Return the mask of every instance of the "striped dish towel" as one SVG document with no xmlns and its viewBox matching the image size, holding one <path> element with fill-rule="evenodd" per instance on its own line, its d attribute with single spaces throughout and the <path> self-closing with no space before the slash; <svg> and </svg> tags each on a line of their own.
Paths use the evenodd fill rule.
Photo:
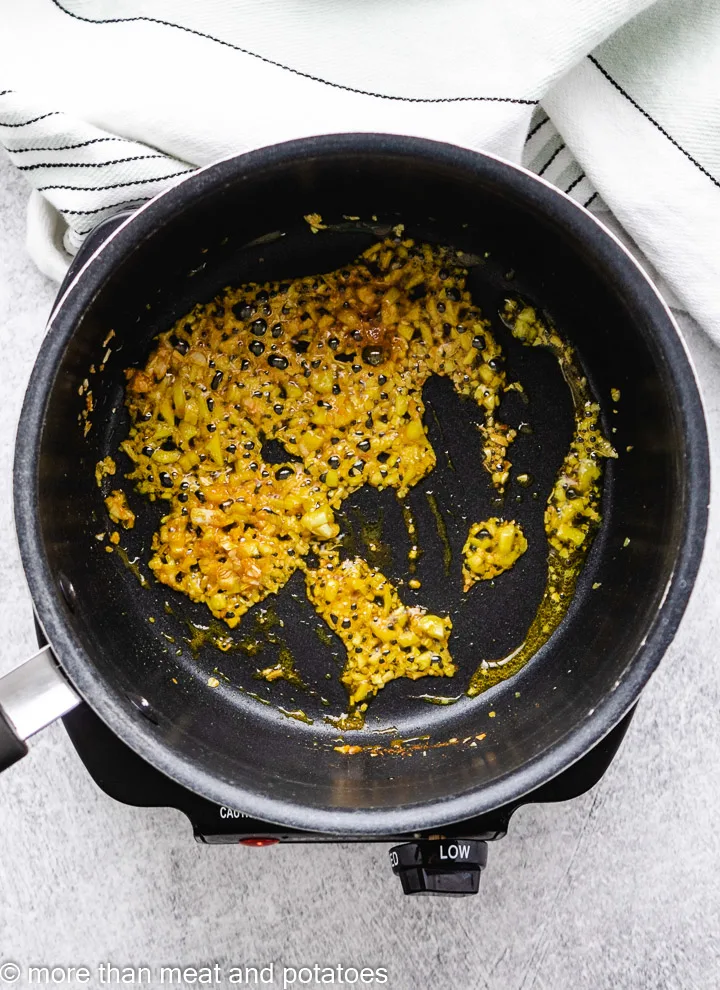
<svg viewBox="0 0 720 990">
<path fill-rule="evenodd" d="M 336 5 L 318 0 L 174 0 L 24 0 L 3 10 L 3 62 L 0 71 L 0 143 L 32 185 L 28 216 L 28 248 L 41 270 L 58 280 L 93 225 L 118 210 L 137 206 L 202 164 L 266 144 L 312 134 L 352 131 L 403 133 L 445 140 L 520 161 L 609 222 L 645 261 L 672 302 L 684 307 L 720 342 L 720 84 L 720 0 L 479 0 L 420 0 L 390 4 L 348 0 Z"/>
<path fill-rule="evenodd" d="M 63 251 L 55 258 L 48 256 L 42 267 L 52 266 L 46 273 L 58 279 L 86 236 L 100 221 L 119 210 L 139 206 L 174 180 L 194 170 L 193 165 L 171 157 L 147 145 L 116 136 L 85 121 L 26 98 L 10 90 L 0 93 L 0 139 L 16 167 L 25 174 L 33 188 L 33 208 L 51 222 L 55 213 L 63 220 Z"/>
</svg>

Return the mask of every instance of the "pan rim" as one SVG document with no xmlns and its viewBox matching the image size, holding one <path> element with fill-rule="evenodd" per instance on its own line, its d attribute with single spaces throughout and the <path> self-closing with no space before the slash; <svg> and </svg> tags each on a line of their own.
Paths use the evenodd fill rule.
<svg viewBox="0 0 720 990">
<path fill-rule="evenodd" d="M 564 771 L 602 740 L 631 708 L 674 637 L 692 591 L 700 564 L 707 526 L 710 472 L 706 423 L 693 363 L 675 319 L 650 277 L 617 236 L 585 208 L 543 178 L 503 158 L 456 145 L 408 136 L 360 133 L 323 135 L 278 144 L 225 158 L 192 173 L 152 199 L 118 226 L 78 271 L 52 310 L 47 333 L 31 375 L 20 418 L 14 465 L 14 515 L 20 553 L 38 620 L 64 672 L 90 707 L 127 746 L 172 780 L 218 805 L 230 807 L 261 820 L 309 831 L 369 837 L 441 826 L 479 815 L 516 801 Z M 596 256 L 606 250 L 606 262 L 622 271 L 624 287 L 633 288 L 669 364 L 685 439 L 685 516 L 676 561 L 662 600 L 640 647 L 626 665 L 625 676 L 582 723 L 571 728 L 566 735 L 517 769 L 482 787 L 430 803 L 422 801 L 393 808 L 349 810 L 293 803 L 233 784 L 192 763 L 156 737 L 154 725 L 131 716 L 122 695 L 97 677 L 93 662 L 64 618 L 64 607 L 46 558 L 36 510 L 38 499 L 37 459 L 47 399 L 60 358 L 80 316 L 112 269 L 158 225 L 168 222 L 187 199 L 201 198 L 208 189 L 239 180 L 241 173 L 306 157 L 360 150 L 397 157 L 417 156 L 477 174 L 478 181 L 501 177 L 521 194 L 530 190 L 563 204 L 563 212 L 596 237 L 586 236 Z M 525 198 L 531 205 L 532 191 Z"/>
</svg>

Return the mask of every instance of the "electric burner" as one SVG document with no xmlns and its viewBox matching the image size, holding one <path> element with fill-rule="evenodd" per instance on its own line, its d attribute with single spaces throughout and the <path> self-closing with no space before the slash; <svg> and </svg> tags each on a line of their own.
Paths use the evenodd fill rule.
<svg viewBox="0 0 720 990">
<path fill-rule="evenodd" d="M 118 801 L 134 807 L 170 807 L 182 811 L 191 823 L 196 841 L 207 844 L 235 843 L 249 846 L 262 847 L 279 843 L 323 843 L 358 842 L 391 843 L 390 868 L 399 877 L 405 894 L 430 894 L 463 895 L 477 893 L 481 872 L 486 867 L 488 843 L 505 836 L 513 813 L 524 804 L 566 801 L 585 793 L 600 780 L 617 752 L 633 715 L 634 708 L 600 744 L 556 778 L 517 801 L 484 815 L 442 827 L 440 832 L 423 831 L 367 837 L 308 832 L 254 819 L 235 809 L 220 807 L 196 795 L 169 779 L 138 756 L 112 733 L 87 705 L 81 704 L 62 719 L 77 752 L 93 779 L 106 794 Z"/>
</svg>

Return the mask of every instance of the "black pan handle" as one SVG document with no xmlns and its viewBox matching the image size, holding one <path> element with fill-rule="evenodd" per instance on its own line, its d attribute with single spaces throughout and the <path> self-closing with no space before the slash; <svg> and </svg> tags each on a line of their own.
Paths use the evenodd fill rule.
<svg viewBox="0 0 720 990">
<path fill-rule="evenodd" d="M 62 673 L 49 646 L 45 646 L 24 663 L 0 678 L 0 772 L 14 764 L 28 752 L 27 739 L 77 706 L 81 700 Z"/>
</svg>

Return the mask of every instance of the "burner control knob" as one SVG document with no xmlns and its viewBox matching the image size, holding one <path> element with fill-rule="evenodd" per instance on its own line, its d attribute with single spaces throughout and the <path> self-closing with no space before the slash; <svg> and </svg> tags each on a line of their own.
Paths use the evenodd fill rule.
<svg viewBox="0 0 720 990">
<path fill-rule="evenodd" d="M 487 863 L 487 842 L 473 839 L 452 838 L 419 840 L 393 847 L 390 851 L 390 861 L 394 873 L 399 876 L 405 894 L 430 894 L 456 896 L 478 893 L 480 876 Z"/>
</svg>

